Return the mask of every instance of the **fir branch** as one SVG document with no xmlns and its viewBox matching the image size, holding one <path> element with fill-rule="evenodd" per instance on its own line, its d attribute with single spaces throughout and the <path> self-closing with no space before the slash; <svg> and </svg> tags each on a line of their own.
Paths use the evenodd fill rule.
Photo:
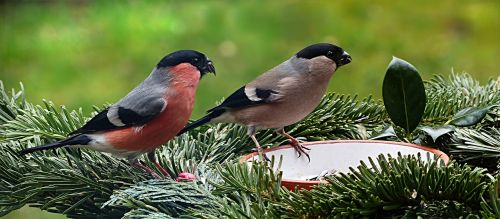
<svg viewBox="0 0 500 219">
<path fill-rule="evenodd" d="M 210 207 L 196 209 L 189 211 L 186 217 L 203 218 L 279 218 L 280 207 L 278 203 L 284 190 L 281 186 L 281 172 L 275 172 L 279 167 L 268 166 L 267 164 L 259 162 L 250 163 L 229 163 L 223 166 L 217 164 L 215 168 L 220 177 L 215 180 L 208 180 L 213 187 L 212 193 L 218 197 L 210 201 Z"/>
<path fill-rule="evenodd" d="M 21 158 L 16 155 L 19 150 L 63 138 L 68 133 L 84 123 L 89 117 L 84 116 L 82 110 L 70 111 L 46 101 L 44 107 L 31 104 L 24 99 L 23 89 L 7 93 L 0 82 L 0 179 L 0 216 L 26 204 L 30 204 L 54 212 L 63 213 L 73 218 L 102 217 L 114 218 L 123 216 L 131 218 L 154 217 L 170 218 L 170 210 L 181 216 L 214 218 L 225 217 L 276 217 L 297 216 L 303 213 L 313 215 L 358 215 L 362 212 L 374 215 L 423 215 L 432 213 L 431 209 L 455 211 L 456 215 L 478 214 L 478 202 L 483 206 L 495 206 L 484 202 L 482 192 L 490 185 L 484 181 L 485 171 L 453 163 L 448 167 L 431 168 L 409 158 L 399 158 L 381 162 L 387 168 L 383 170 L 372 170 L 365 167 L 358 168 L 358 175 L 345 175 L 339 178 L 332 178 L 329 185 L 322 185 L 312 192 L 293 193 L 280 188 L 278 175 L 272 175 L 268 169 L 252 169 L 245 164 L 232 164 L 239 157 L 255 147 L 247 136 L 245 126 L 219 124 L 205 126 L 176 138 L 156 151 L 160 161 L 174 177 L 180 172 L 195 172 L 200 180 L 209 179 L 204 191 L 208 195 L 196 201 L 209 203 L 199 208 L 191 207 L 171 209 L 172 202 L 153 202 L 154 191 L 146 180 L 149 176 L 110 156 L 89 150 L 69 149 L 49 150 Z M 369 98 L 359 100 L 354 96 L 328 94 L 314 112 L 301 122 L 286 129 L 293 135 L 311 140 L 347 138 L 352 139 L 365 139 L 375 131 L 385 127 L 389 122 L 382 104 Z M 498 82 L 490 81 L 487 85 L 481 86 L 467 75 L 452 75 L 449 81 L 437 77 L 426 84 L 430 102 L 426 111 L 426 123 L 441 124 L 459 110 L 469 106 L 480 106 L 498 102 L 500 97 Z M 488 131 L 498 126 L 498 113 L 493 112 L 478 126 L 472 128 L 480 133 L 485 129 L 487 134 L 495 137 L 498 133 Z M 270 130 L 260 132 L 258 138 L 263 145 L 279 145 L 285 140 Z M 473 140 L 487 146 L 492 146 L 494 142 L 483 137 Z M 186 192 L 177 190 L 177 195 L 196 195 L 188 188 Z M 415 199 L 411 189 L 417 182 L 420 186 Z M 157 183 L 172 183 L 165 187 L 173 187 L 178 184 L 170 181 L 157 181 Z M 460 158 L 460 154 L 475 154 L 465 149 L 454 156 Z M 455 138 L 457 143 L 470 142 L 460 138 Z M 140 196 L 122 196 L 122 194 L 140 194 Z M 114 202 L 107 201 L 114 192 Z M 164 206 L 160 208 L 152 209 L 146 206 Z M 495 157 L 494 152 L 484 157 Z M 452 180 L 447 185 L 443 179 Z"/>
<path fill-rule="evenodd" d="M 253 196 L 249 194 L 235 192 L 230 194 L 234 199 L 223 196 L 216 199 L 210 203 L 211 207 L 198 209 L 192 211 L 188 211 L 189 214 L 181 216 L 184 218 L 202 218 L 209 219 L 232 218 L 245 218 L 249 219 L 272 218 L 283 218 L 278 214 L 276 213 L 279 206 L 275 205 L 264 199 L 258 196 Z"/>
<path fill-rule="evenodd" d="M 253 147 L 246 135 L 246 131 L 244 127 L 232 125 L 217 125 L 210 128 L 205 133 L 197 133 L 196 137 L 186 134 L 178 137 L 168 142 L 164 147 L 160 147 L 157 151 L 159 162 L 174 176 L 181 172 L 191 172 L 199 166 L 218 163 L 222 163 L 228 160 L 232 160 L 237 158 L 237 156 L 250 151 Z"/>
<path fill-rule="evenodd" d="M 12 120 L 19 114 L 19 110 L 25 109 L 30 106 L 26 101 L 24 93 L 24 88 L 21 82 L 20 87 L 20 91 L 15 91 L 13 88 L 10 95 L 6 92 L 2 81 L 0 79 L 0 125 L 8 121 Z"/>
<path fill-rule="evenodd" d="M 426 82 L 425 83 L 427 98 L 427 103 L 424 115 L 424 124 L 443 124 L 451 118 L 456 113 L 460 110 L 469 107 L 485 106 L 500 103 L 500 81 L 496 80 L 489 80 L 486 84 L 481 86 L 478 81 L 474 80 L 469 74 L 464 73 L 460 74 L 456 74 L 452 72 L 452 74 L 447 81 L 443 76 L 438 75 Z"/>
<path fill-rule="evenodd" d="M 132 169 L 127 163 L 93 151 L 79 151 L 75 150 L 65 151 L 58 155 L 48 151 L 45 155 L 52 154 L 48 156 L 31 155 L 28 159 L 18 157 L 15 153 L 23 146 L 18 142 L 11 142 L 7 144 L 1 143 L 0 151 L 3 155 L 0 164 L 0 172 L 2 176 L 0 188 L 8 194 L 0 199 L 0 205 L 21 207 L 26 204 L 53 212 L 62 213 L 74 218 L 105 217 L 121 217 L 126 211 L 122 209 L 101 209 L 101 205 L 108 200 L 114 189 L 132 185 L 145 179 L 145 174 Z M 5 209 L 1 214 L 7 214 L 11 209 Z M 31 142 L 27 146 L 34 146 Z"/>
<path fill-rule="evenodd" d="M 488 193 L 489 199 L 485 199 L 481 202 L 481 206 L 482 210 L 481 214 L 483 218 L 500 218 L 500 193 L 499 195 L 500 187 L 500 175 L 497 175 L 496 179 L 492 177 L 490 177 L 493 183 L 490 186 Z"/>
<path fill-rule="evenodd" d="M 271 161 L 271 167 L 266 163 L 255 161 L 250 164 L 244 163 L 227 164 L 223 167 L 217 164 L 216 169 L 222 179 L 221 183 L 212 181 L 211 183 L 214 187 L 213 194 L 219 195 L 230 194 L 237 191 L 272 199 L 274 197 L 281 191 L 281 172 L 275 172 L 276 169 L 280 169 L 280 167 L 274 167 L 274 161 Z"/>
<path fill-rule="evenodd" d="M 62 106 L 58 111 L 51 102 L 44 102 L 45 108 L 37 105 L 35 106 L 31 106 L 27 109 L 18 109 L 19 114 L 15 118 L 0 125 L 0 134 L 6 141 L 14 140 L 18 140 L 22 142 L 33 140 L 34 137 L 39 137 L 44 140 L 44 142 L 63 139 L 69 132 L 76 130 L 77 127 L 82 125 L 86 119 L 83 115 L 82 111 L 73 111 L 69 112 Z"/>
<path fill-rule="evenodd" d="M 351 168 L 352 174 L 342 174 L 328 179 L 329 184 L 320 185 L 313 190 L 299 193 L 291 193 L 285 201 L 287 205 L 287 211 L 291 217 L 313 218 L 322 217 L 360 217 L 364 216 L 377 217 L 386 217 L 390 216 L 411 217 L 436 212 L 428 208 L 432 206 L 450 215 L 461 216 L 466 216 L 470 214 L 479 214 L 479 205 L 482 196 L 491 183 L 484 176 L 484 169 L 472 168 L 451 162 L 448 166 L 440 166 L 433 162 L 424 162 L 422 158 L 403 156 L 399 155 L 396 159 L 380 155 L 376 162 L 370 159 L 370 166 L 377 166 L 377 168 L 372 168 L 363 163 L 355 169 Z"/>
<path fill-rule="evenodd" d="M 45 109 L 38 105 L 34 105 L 26 101 L 22 84 L 20 90 L 17 92 L 13 89 L 10 95 L 5 92 L 2 81 L 0 81 L 0 138 L 3 142 L 14 141 L 27 142 L 32 141 L 36 138 L 41 138 L 43 143 L 57 139 L 62 139 L 69 133 L 82 125 L 88 119 L 83 116 L 82 110 L 76 111 L 67 111 L 63 105 L 58 111 L 53 103 L 44 100 Z"/>
<path fill-rule="evenodd" d="M 194 182 L 177 182 L 170 180 L 151 180 L 147 181 L 144 181 L 123 190 L 116 191 L 113 195 L 103 206 L 104 207 L 110 206 L 114 207 L 119 206 L 127 209 L 131 209 L 132 212 L 127 213 L 126 217 L 131 218 L 150 216 L 167 216 L 177 217 L 185 213 L 186 209 L 194 209 L 211 207 L 208 202 L 213 199 L 213 195 L 204 187 Z"/>
<path fill-rule="evenodd" d="M 148 218 L 161 219 L 172 219 L 176 218 L 164 213 L 156 212 L 145 209 L 135 209 L 126 213 L 122 218 L 125 219 L 140 219 L 144 218 L 144 219 Z"/>
<path fill-rule="evenodd" d="M 495 128 L 488 128 L 480 131 L 471 129 L 457 129 L 455 136 L 455 143 L 450 146 L 450 153 L 455 156 L 457 160 L 473 165 L 487 168 L 491 172 L 496 172 L 500 171 L 500 130 Z"/>
</svg>

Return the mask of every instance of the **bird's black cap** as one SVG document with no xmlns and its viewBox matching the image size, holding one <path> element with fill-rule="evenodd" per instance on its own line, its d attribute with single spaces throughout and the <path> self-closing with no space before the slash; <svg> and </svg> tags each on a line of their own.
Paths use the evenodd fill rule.
<svg viewBox="0 0 500 219">
<path fill-rule="evenodd" d="M 311 59 L 320 56 L 325 56 L 333 60 L 338 65 L 336 66 L 341 66 L 347 64 L 351 62 L 351 58 L 350 55 L 341 48 L 335 45 L 327 43 L 317 43 L 319 44 L 314 44 L 307 47 L 303 49 L 296 54 L 296 57 L 300 58 Z"/>
<path fill-rule="evenodd" d="M 182 63 L 189 63 L 196 67 L 200 72 L 202 76 L 207 73 L 215 73 L 215 68 L 211 60 L 207 58 L 204 54 L 194 50 L 181 50 L 174 52 L 167 55 L 157 64 L 157 68 L 172 67 Z"/>
</svg>

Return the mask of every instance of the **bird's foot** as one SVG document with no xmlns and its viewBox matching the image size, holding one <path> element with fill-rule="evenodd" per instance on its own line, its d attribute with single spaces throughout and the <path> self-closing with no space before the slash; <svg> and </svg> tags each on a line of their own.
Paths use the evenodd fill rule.
<svg viewBox="0 0 500 219">
<path fill-rule="evenodd" d="M 298 157 L 301 157 L 302 153 L 303 154 L 307 157 L 309 162 L 310 162 L 310 157 L 306 150 L 310 150 L 310 148 L 303 146 L 297 139 L 293 138 L 292 138 L 288 140 L 290 140 L 290 144 L 296 151 L 299 154 Z"/>
<path fill-rule="evenodd" d="M 263 148 L 260 145 L 255 136 L 255 128 L 253 127 L 254 128 L 249 128 L 249 133 L 250 137 L 253 141 L 255 145 L 261 161 L 265 160 L 266 161 L 268 162 L 271 161 L 266 155 L 264 152 Z"/>
<path fill-rule="evenodd" d="M 303 143 L 307 142 L 307 139 L 303 137 L 298 137 L 293 139 L 297 140 L 299 143 Z M 307 148 L 305 149 L 309 150 L 311 149 Z"/>
<path fill-rule="evenodd" d="M 168 177 L 170 177 L 170 174 L 165 170 L 167 169 L 165 169 L 159 164 L 160 163 L 156 161 L 155 164 L 155 165 L 165 178 Z"/>
<path fill-rule="evenodd" d="M 256 148 L 251 151 L 255 152 L 258 152 L 258 154 L 262 161 L 262 157 L 265 161 L 269 162 L 271 161 L 264 151 L 263 150 L 262 148 Z"/>
<path fill-rule="evenodd" d="M 161 177 L 154 171 L 148 167 L 144 165 L 140 162 L 139 161 L 134 163 L 133 162 L 132 166 L 136 167 L 142 170 L 151 175 L 155 178 L 158 179 L 162 179 L 162 177 Z"/>
</svg>

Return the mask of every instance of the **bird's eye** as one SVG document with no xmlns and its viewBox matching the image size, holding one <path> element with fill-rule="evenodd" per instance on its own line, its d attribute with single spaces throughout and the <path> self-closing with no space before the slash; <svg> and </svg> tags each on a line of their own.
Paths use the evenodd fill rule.
<svg viewBox="0 0 500 219">
<path fill-rule="evenodd" d="M 332 51 L 328 51 L 327 54 L 327 56 L 332 56 L 333 54 L 333 52 Z"/>
<path fill-rule="evenodd" d="M 198 58 L 194 58 L 193 61 L 194 62 L 198 62 L 200 60 Z"/>
</svg>

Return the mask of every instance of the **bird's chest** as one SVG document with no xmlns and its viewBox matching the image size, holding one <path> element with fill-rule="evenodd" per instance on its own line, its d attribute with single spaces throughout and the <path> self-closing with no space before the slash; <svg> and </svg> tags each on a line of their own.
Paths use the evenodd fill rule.
<svg viewBox="0 0 500 219">
<path fill-rule="evenodd" d="M 300 93 L 298 90 L 296 94 L 292 94 L 282 101 L 275 104 L 271 114 L 273 114 L 269 121 L 280 121 L 276 123 L 282 123 L 278 126 L 285 126 L 293 124 L 301 120 L 313 111 L 320 102 L 322 97 L 324 93 L 323 89 L 319 88 L 313 89 L 302 89 Z"/>
<path fill-rule="evenodd" d="M 328 84 L 328 76 L 323 78 L 316 78 L 315 80 L 304 78 L 295 83 L 291 86 L 283 88 L 283 99 L 276 104 L 277 111 L 281 111 L 282 113 L 290 116 L 291 117 L 299 118 L 303 118 L 313 111 L 319 103 L 321 99 L 326 91 Z"/>
</svg>

